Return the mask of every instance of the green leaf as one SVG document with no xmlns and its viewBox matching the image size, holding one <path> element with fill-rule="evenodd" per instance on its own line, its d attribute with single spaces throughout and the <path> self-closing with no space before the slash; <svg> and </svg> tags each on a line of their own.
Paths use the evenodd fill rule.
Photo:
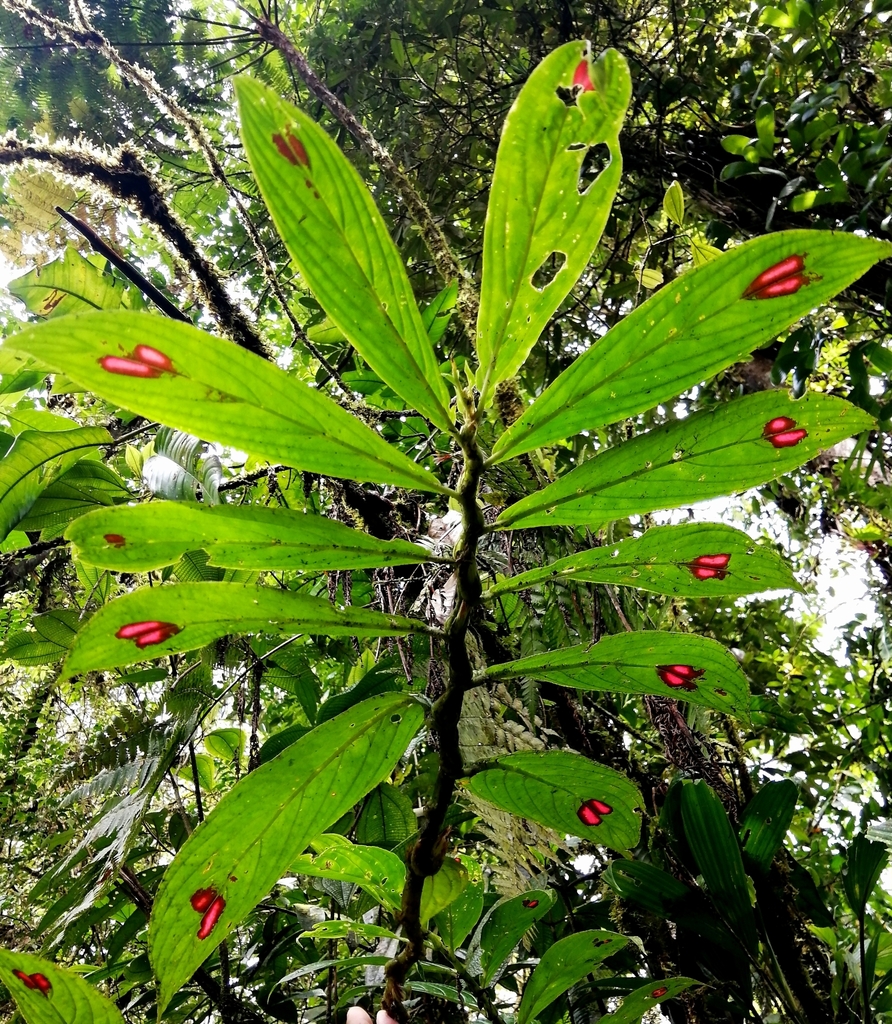
<svg viewBox="0 0 892 1024">
<path fill-rule="evenodd" d="M 867 902 L 889 859 L 889 851 L 884 843 L 873 841 L 860 834 L 852 842 L 848 850 L 843 880 L 846 894 L 850 907 L 860 921 L 864 919 Z"/>
<path fill-rule="evenodd" d="M 304 384 L 266 360 L 182 322 L 147 314 L 120 312 L 83 314 L 26 328 L 6 340 L 3 347 L 34 355 L 92 392 L 125 408 L 183 431 L 310 472 L 446 493 L 446 489 L 430 474 L 320 392 Z M 132 361 L 139 345 L 172 360 L 172 371 L 158 369 L 158 377 L 140 377 L 104 370 L 101 359 L 123 357 Z"/>
<path fill-rule="evenodd" d="M 480 310 L 477 327 L 477 349 L 480 363 L 477 378 L 481 406 L 486 406 L 497 383 L 516 374 L 551 317 L 581 275 L 602 234 L 622 174 L 618 135 L 631 94 L 631 81 L 625 59 L 615 50 L 606 50 L 594 64 L 589 63 L 587 46 L 575 41 L 555 49 L 539 63 L 522 88 L 505 120 L 491 188 L 485 227 Z M 580 175 L 587 156 L 606 147 L 610 160 L 590 186 Z M 577 74 L 592 86 L 583 91 L 573 85 Z"/>
<path fill-rule="evenodd" d="M 485 593 L 488 599 L 548 582 L 574 581 L 628 586 L 643 590 L 682 597 L 731 597 L 773 589 L 802 589 L 785 561 L 766 545 L 757 545 L 743 532 L 722 524 L 687 523 L 673 526 L 653 527 L 641 536 L 579 552 L 550 564 L 500 581 Z M 696 559 L 711 558 L 729 555 L 724 566 L 697 563 Z"/>
<path fill-rule="evenodd" d="M 306 633 L 333 636 L 386 636 L 430 631 L 420 622 L 357 607 L 337 608 L 322 598 L 281 590 L 271 586 L 246 586 L 236 583 L 206 582 L 141 588 L 104 605 L 82 630 L 63 668 L 64 676 L 127 665 L 179 652 L 194 650 L 230 633 Z M 137 647 L 142 631 L 128 631 L 131 635 L 120 638 L 115 635 L 125 626 L 142 623 L 158 623 L 165 638 Z"/>
<path fill-rule="evenodd" d="M 55 480 L 70 469 L 83 455 L 86 450 L 112 441 L 108 431 L 101 427 L 83 427 L 74 429 L 42 433 L 34 430 L 26 430 L 17 435 L 12 446 L 0 462 L 0 539 L 4 539 L 15 526 L 24 519 L 41 493 Z"/>
<path fill-rule="evenodd" d="M 21 529 L 58 531 L 73 520 L 99 506 L 106 507 L 131 498 L 132 494 L 122 479 L 103 463 L 88 457 L 81 459 L 66 472 L 43 490 L 20 525 Z"/>
<path fill-rule="evenodd" d="M 334 879 L 360 886 L 382 904 L 392 911 L 399 910 L 406 871 L 404 862 L 393 853 L 371 846 L 353 845 L 347 838 L 332 834 L 325 834 L 313 839 L 310 845 L 313 854 L 303 854 L 292 861 L 291 869 L 295 874 Z"/>
<path fill-rule="evenodd" d="M 405 267 L 365 184 L 329 136 L 309 116 L 257 81 L 241 76 L 235 82 L 246 154 L 272 218 L 296 266 L 325 311 L 373 370 L 401 397 L 443 430 L 454 430 L 447 389 L 410 285 Z"/>
<path fill-rule="evenodd" d="M 771 157 L 776 141 L 774 130 L 775 126 L 775 114 L 773 105 L 768 102 L 762 102 L 757 109 L 755 116 L 756 129 L 759 142 L 760 156 L 767 158 Z"/>
<path fill-rule="evenodd" d="M 637 843 L 641 824 L 635 810 L 641 805 L 641 797 L 636 787 L 622 774 L 577 754 L 563 751 L 551 751 L 544 753 L 522 752 L 498 758 L 495 766 L 476 773 L 465 783 L 472 793 L 511 813 L 528 818 L 562 833 L 576 835 L 618 850 L 626 850 Z M 598 811 L 599 804 L 608 807 L 609 811 Z"/>
<path fill-rule="evenodd" d="M 459 861 L 447 857 L 436 874 L 424 879 L 420 911 L 421 923 L 426 927 L 430 919 L 454 903 L 466 889 L 470 880 L 467 868 Z"/>
<path fill-rule="evenodd" d="M 681 186 L 678 181 L 673 181 L 664 194 L 663 207 L 665 213 L 668 219 L 679 227 L 683 227 L 685 216 L 685 203 L 684 194 Z"/>
<path fill-rule="evenodd" d="M 62 257 L 11 281 L 8 286 L 10 293 L 23 302 L 29 311 L 41 317 L 54 318 L 90 310 L 115 310 L 123 307 L 142 308 L 141 294 L 133 306 L 131 289 L 126 288 L 123 281 L 101 271 L 75 249 L 69 246 Z"/>
<path fill-rule="evenodd" d="M 673 998 L 690 988 L 703 985 L 702 983 L 690 978 L 680 977 L 658 980 L 654 979 L 627 995 L 618 1009 L 600 1018 L 599 1024 L 638 1024 L 646 1012 L 666 1000 Z"/>
<path fill-rule="evenodd" d="M 691 254 L 694 267 L 699 267 L 709 262 L 718 257 L 723 255 L 722 250 L 694 238 L 691 241 Z"/>
<path fill-rule="evenodd" d="M 535 526 L 584 524 L 593 528 L 618 519 L 655 510 L 677 507 L 736 492 L 772 480 L 811 459 L 815 454 L 858 432 L 872 428 L 874 421 L 863 411 L 836 397 L 812 393 L 794 404 L 785 393 L 768 391 L 745 397 L 655 429 L 597 455 L 552 484 L 509 507 L 496 521 L 497 527 L 514 529 Z M 776 448 L 763 434 L 770 422 L 783 418 L 791 420 L 797 429 L 807 429 L 807 436 L 792 446 Z"/>
<path fill-rule="evenodd" d="M 746 865 L 759 873 L 767 873 L 775 855 L 782 844 L 794 816 L 798 793 L 798 787 L 791 779 L 766 783 L 747 805 L 742 814 L 739 826 L 739 834 Z"/>
<path fill-rule="evenodd" d="M 442 939 L 453 952 L 460 947 L 477 923 L 483 910 L 484 900 L 484 884 L 482 879 L 472 879 L 461 894 L 441 912 L 436 915 L 433 920 Z"/>
<path fill-rule="evenodd" d="M 748 719 L 749 693 L 746 680 L 735 658 L 719 643 L 709 638 L 693 634 L 648 631 L 617 634 L 605 637 L 596 643 L 557 649 L 486 669 L 486 677 L 501 679 L 523 676 L 550 681 L 577 689 L 667 696 Z"/>
<path fill-rule="evenodd" d="M 159 985 L 159 1013 L 163 1012 L 173 996 L 214 949 L 243 920 L 291 865 L 310 840 L 324 831 L 391 772 L 424 719 L 421 706 L 405 695 L 385 695 L 363 703 L 312 731 L 236 784 L 180 849 L 161 882 L 151 916 L 149 932 L 149 954 Z M 206 905 L 212 896 L 226 903 L 212 927 L 206 915 L 215 913 Z M 191 905 L 199 892 L 205 896 L 197 912 Z M 206 936 L 197 937 L 204 921 Z"/>
<path fill-rule="evenodd" d="M 738 841 L 719 798 L 705 782 L 700 780 L 683 785 L 681 795 L 681 808 L 686 838 L 699 868 L 707 889 L 720 916 L 728 925 L 740 943 L 752 954 L 756 954 L 758 942 L 746 875 Z"/>
<path fill-rule="evenodd" d="M 244 748 L 245 736 L 240 728 L 231 727 L 214 730 L 203 737 L 204 744 L 209 754 L 230 764 Z"/>
<path fill-rule="evenodd" d="M 442 338 L 449 324 L 457 300 L 458 292 L 457 282 L 452 282 L 439 292 L 421 314 L 422 322 L 427 332 L 432 344 L 437 345 Z"/>
<path fill-rule="evenodd" d="M 75 610 L 57 609 L 41 615 L 34 616 L 31 621 L 33 627 L 32 631 L 22 631 L 12 634 L 3 646 L 2 657 L 24 665 L 34 666 L 48 664 L 61 660 L 65 656 L 75 640 L 79 624 L 79 613 Z"/>
<path fill-rule="evenodd" d="M 32 954 L 0 950 L 0 980 L 10 993 L 26 1024 L 123 1024 L 123 1017 L 115 1005 L 88 982 L 73 972 L 59 968 L 53 963 Z"/>
<path fill-rule="evenodd" d="M 229 568 L 322 570 L 363 568 L 428 562 L 432 557 L 426 548 L 400 540 L 384 541 L 323 516 L 281 508 L 246 505 L 209 506 L 174 502 L 154 502 L 146 504 L 97 510 L 81 518 L 66 530 L 66 537 L 75 547 L 79 558 L 105 568 L 129 572 L 150 570 L 172 564 L 187 551 L 202 549 L 208 553 L 209 564 Z"/>
<path fill-rule="evenodd" d="M 369 794 L 357 823 L 355 837 L 358 843 L 382 845 L 391 848 L 398 846 L 417 832 L 418 826 L 409 797 L 400 789 L 384 781 Z"/>
<path fill-rule="evenodd" d="M 555 893 L 550 890 L 534 889 L 512 897 L 504 897 L 497 901 L 479 924 L 471 941 L 468 952 L 469 971 L 481 975 L 481 984 L 485 989 L 491 986 L 524 934 L 539 920 L 549 913 L 555 902 Z"/>
<path fill-rule="evenodd" d="M 563 439 L 584 430 L 618 422 L 668 400 L 740 360 L 775 337 L 782 330 L 859 278 L 870 266 L 892 254 L 892 244 L 850 234 L 806 230 L 783 232 L 751 240 L 680 276 L 610 330 L 558 377 L 495 444 L 490 461 L 495 463 Z M 794 255 L 803 256 L 809 283 L 792 294 L 765 300 L 743 298 L 744 292 L 761 272 Z"/>
<path fill-rule="evenodd" d="M 154 437 L 154 452 L 143 464 L 141 474 L 146 485 L 155 495 L 177 501 L 200 501 L 212 507 L 220 502 L 218 489 L 223 477 L 222 461 L 216 451 L 203 440 L 186 433 L 162 426 Z"/>
<path fill-rule="evenodd" d="M 627 944 L 629 938 L 609 931 L 591 930 L 568 935 L 549 946 L 531 975 L 524 989 L 517 1015 L 517 1024 L 527 1024 L 556 999 L 591 972 L 597 965 Z"/>
</svg>

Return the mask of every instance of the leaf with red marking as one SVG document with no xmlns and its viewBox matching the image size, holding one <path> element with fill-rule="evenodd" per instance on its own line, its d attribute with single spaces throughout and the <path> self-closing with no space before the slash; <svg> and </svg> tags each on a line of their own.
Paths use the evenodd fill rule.
<svg viewBox="0 0 892 1024">
<path fill-rule="evenodd" d="M 256 355 L 190 325 L 155 315 L 117 311 L 79 314 L 25 328 L 5 340 L 3 349 L 33 355 L 86 389 L 124 408 L 188 433 L 303 470 L 339 477 L 441 492 L 446 490 L 435 477 L 389 444 L 381 436 L 320 392 Z"/>
<path fill-rule="evenodd" d="M 836 397 L 813 393 L 793 404 L 784 392 L 762 392 L 654 429 L 618 446 L 600 453 L 550 485 L 507 508 L 495 523 L 502 529 L 550 525 L 586 525 L 593 528 L 610 521 L 656 510 L 688 505 L 765 483 L 803 464 L 823 449 L 874 425 L 873 419 L 861 410 Z M 777 433 L 769 428 L 782 417 L 794 425 Z"/>
<path fill-rule="evenodd" d="M 621 1005 L 614 1011 L 600 1018 L 599 1024 L 639 1024 L 645 1014 L 654 1007 L 668 999 L 674 998 L 689 989 L 703 984 L 687 977 L 676 977 L 666 979 L 652 980 L 625 996 Z"/>
<path fill-rule="evenodd" d="M 550 582 L 573 581 L 627 586 L 652 592 L 683 597 L 730 597 L 774 589 L 802 590 L 785 561 L 767 545 L 755 543 L 743 532 L 722 524 L 686 523 L 679 525 L 652 528 L 641 536 L 586 550 L 510 578 L 502 579 L 485 593 L 490 598 Z"/>
<path fill-rule="evenodd" d="M 586 44 L 575 42 L 557 48 L 539 63 L 519 93 L 505 120 L 487 208 L 477 345 L 480 364 L 477 380 L 482 405 L 488 404 L 495 384 L 517 373 L 547 323 L 581 275 L 600 239 L 621 177 L 621 156 L 618 136 L 632 91 L 627 62 L 616 50 L 607 50 L 592 65 Z M 582 176 L 584 161 L 601 150 L 607 154 L 607 163 L 590 185 Z"/>
<path fill-rule="evenodd" d="M 556 895 L 552 890 L 536 889 L 511 897 L 504 897 L 497 901 L 486 914 L 475 930 L 469 946 L 467 960 L 471 972 L 480 975 L 480 983 L 488 989 L 500 975 L 502 968 L 521 939 L 534 924 L 548 914 L 555 903 Z"/>
<path fill-rule="evenodd" d="M 610 931 L 590 930 L 568 935 L 549 946 L 531 975 L 524 989 L 517 1015 L 517 1024 L 526 1024 L 533 1020 L 557 998 L 588 975 L 601 963 L 624 947 L 628 941 L 627 937 Z"/>
<path fill-rule="evenodd" d="M 551 651 L 491 667 L 485 671 L 488 678 L 501 679 L 526 677 L 584 690 L 672 697 L 748 720 L 749 714 L 749 692 L 746 679 L 735 658 L 720 644 L 712 639 L 694 634 L 649 631 L 617 634 L 605 637 L 594 645 L 586 644 Z"/>
<path fill-rule="evenodd" d="M 545 753 L 522 752 L 499 758 L 496 766 L 476 773 L 465 783 L 473 794 L 508 812 L 530 819 L 565 834 L 575 835 L 616 850 L 630 849 L 638 840 L 641 825 L 635 810 L 642 805 L 637 788 L 624 775 L 575 753 L 552 751 Z M 612 811 L 597 822 L 583 821 L 580 810 L 595 800 L 609 806 Z"/>
<path fill-rule="evenodd" d="M 449 410 L 449 395 L 401 259 L 367 187 L 328 134 L 308 116 L 257 81 L 241 76 L 236 82 L 245 151 L 272 218 L 297 268 L 328 316 L 380 378 L 413 407 L 445 431 L 453 428 L 454 419 Z"/>
<path fill-rule="evenodd" d="M 423 623 L 358 607 L 337 608 L 326 599 L 265 586 L 253 586 L 224 582 L 202 582 L 141 588 L 104 605 L 80 631 L 62 670 L 65 676 L 122 666 L 174 653 L 195 650 L 220 637 L 238 633 L 306 633 L 333 636 L 395 636 L 430 631 Z"/>
<path fill-rule="evenodd" d="M 384 541 L 323 516 L 282 508 L 245 505 L 208 505 L 193 503 L 155 501 L 145 504 L 96 510 L 79 518 L 66 530 L 66 538 L 74 545 L 78 557 L 94 565 L 123 572 L 145 571 L 173 564 L 187 552 L 202 549 L 208 553 L 208 564 L 237 569 L 348 569 L 419 563 L 432 559 L 429 550 L 402 540 Z"/>
<path fill-rule="evenodd" d="M 29 953 L 21 953 L 0 949 L 0 980 L 11 995 L 26 1024 L 124 1024 L 122 1015 L 113 1002 L 87 981 L 74 972 L 60 968 L 54 963 Z"/>
<path fill-rule="evenodd" d="M 777 233 L 751 240 L 684 274 L 652 296 L 596 342 L 551 384 L 497 442 L 491 461 L 496 463 L 576 434 L 628 418 L 664 402 L 712 376 L 775 338 L 781 331 L 861 277 L 873 264 L 892 255 L 892 243 L 845 233 L 801 230 Z M 768 285 L 797 276 L 800 259 L 807 282 L 774 298 L 748 291 L 774 274 Z"/>
<path fill-rule="evenodd" d="M 313 837 L 321 834 L 391 772 L 423 721 L 423 708 L 406 694 L 385 694 L 362 703 L 309 732 L 276 757 L 241 780 L 225 796 L 180 849 L 161 881 L 150 921 L 149 954 L 159 985 L 158 1007 L 161 1012 L 198 967 L 286 873 Z"/>
</svg>

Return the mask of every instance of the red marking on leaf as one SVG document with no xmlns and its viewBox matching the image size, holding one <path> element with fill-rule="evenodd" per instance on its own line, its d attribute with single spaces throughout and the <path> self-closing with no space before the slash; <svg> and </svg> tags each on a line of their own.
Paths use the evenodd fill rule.
<svg viewBox="0 0 892 1024">
<path fill-rule="evenodd" d="M 672 665 L 656 666 L 657 673 L 662 682 L 671 688 L 682 689 L 690 692 L 698 689 L 694 681 L 704 675 L 705 670 L 696 669 L 689 665 Z"/>
<path fill-rule="evenodd" d="M 727 576 L 725 569 L 731 558 L 731 554 L 715 554 L 713 555 L 703 555 L 699 556 L 686 565 L 692 575 L 699 580 L 706 580 L 715 578 L 721 580 Z"/>
<path fill-rule="evenodd" d="M 715 693 L 723 697 L 727 696 L 727 691 L 723 690 L 725 689 L 716 688 Z"/>
<path fill-rule="evenodd" d="M 194 911 L 204 914 L 219 894 L 212 888 L 198 889 L 190 898 L 190 903 Z"/>
<path fill-rule="evenodd" d="M 114 374 L 143 378 L 156 378 L 162 375 L 163 370 L 159 367 L 148 364 L 135 359 L 116 356 L 104 356 L 98 360 L 103 369 Z"/>
<path fill-rule="evenodd" d="M 39 973 L 35 973 L 30 975 L 20 970 L 14 970 L 13 973 L 28 989 L 40 991 L 46 997 L 52 988 L 52 985 L 45 975 Z"/>
<path fill-rule="evenodd" d="M 210 905 L 202 918 L 200 926 L 196 936 L 200 940 L 204 940 L 209 936 L 216 925 L 226 905 L 224 898 L 221 896 L 217 896 Z"/>
<path fill-rule="evenodd" d="M 803 273 L 805 255 L 794 254 L 782 260 L 759 274 L 744 291 L 742 298 L 768 299 L 793 294 L 810 281 L 809 276 Z"/>
<path fill-rule="evenodd" d="M 595 87 L 591 80 L 589 73 L 588 63 L 584 58 L 575 69 L 573 80 L 573 85 L 582 87 L 582 92 L 595 91 Z"/>
<path fill-rule="evenodd" d="M 663 997 L 668 991 L 668 987 L 659 987 L 651 992 L 651 998 L 657 999 Z"/>
<path fill-rule="evenodd" d="M 163 371 L 173 372 L 173 365 L 169 357 L 164 353 L 150 346 L 144 345 L 137 345 L 134 350 L 133 354 L 136 359 L 144 363 L 157 368 Z"/>
<path fill-rule="evenodd" d="M 237 882 L 237 876 L 233 875 L 229 876 L 229 881 L 232 882 Z"/>
<path fill-rule="evenodd" d="M 126 624 L 119 628 L 115 635 L 119 639 L 127 640 L 133 639 L 137 647 L 141 649 L 147 646 L 163 642 L 181 631 L 181 627 L 173 623 L 151 620 Z"/>
<path fill-rule="evenodd" d="M 290 147 L 298 162 L 303 166 L 309 168 L 310 166 L 310 161 L 304 145 L 300 139 L 296 137 L 293 133 L 288 132 L 288 140 Z"/>
<path fill-rule="evenodd" d="M 272 140 L 282 156 L 286 158 L 292 164 L 297 165 L 297 158 L 290 148 L 288 144 L 280 134 L 273 134 Z"/>
<path fill-rule="evenodd" d="M 539 904 L 539 900 L 535 899 L 527 899 L 522 902 L 523 907 L 528 909 L 532 909 L 536 908 Z"/>
<path fill-rule="evenodd" d="M 808 435 L 808 431 L 802 428 L 796 429 L 796 421 L 788 417 L 776 417 L 765 424 L 762 435 L 767 440 L 777 449 L 795 446 Z"/>
<path fill-rule="evenodd" d="M 103 539 L 109 544 L 110 544 L 116 548 L 121 548 L 126 545 L 126 540 L 122 535 L 116 534 L 106 534 Z"/>
<path fill-rule="evenodd" d="M 602 824 L 602 817 L 610 814 L 614 811 L 611 806 L 597 799 L 592 798 L 584 802 L 577 810 L 577 815 L 582 823 L 588 826 L 596 826 Z"/>
</svg>

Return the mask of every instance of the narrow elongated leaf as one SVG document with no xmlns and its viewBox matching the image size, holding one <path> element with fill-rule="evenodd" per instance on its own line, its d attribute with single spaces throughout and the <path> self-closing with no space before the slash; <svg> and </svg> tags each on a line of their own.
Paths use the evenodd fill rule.
<svg viewBox="0 0 892 1024">
<path fill-rule="evenodd" d="M 392 910 L 399 909 L 406 871 L 404 862 L 393 853 L 375 847 L 355 845 L 343 836 L 327 834 L 315 838 L 310 845 L 313 854 L 303 854 L 292 862 L 291 869 L 295 874 L 334 879 L 358 885 L 368 892 L 380 903 Z"/>
<path fill-rule="evenodd" d="M 620 850 L 628 849 L 638 841 L 641 825 L 635 810 L 641 806 L 641 797 L 636 787 L 622 774 L 577 754 L 563 751 L 551 751 L 546 753 L 520 752 L 497 759 L 497 766 L 474 774 L 466 783 L 471 792 L 508 812 L 531 819 L 545 826 Z"/>
<path fill-rule="evenodd" d="M 26 1024 L 123 1024 L 123 1018 L 118 1008 L 87 981 L 73 972 L 61 969 L 53 963 L 32 954 L 0 950 L 0 979 L 11 994 Z"/>
<path fill-rule="evenodd" d="M 487 913 L 476 929 L 468 951 L 469 968 L 473 973 L 481 975 L 481 985 L 487 989 L 499 975 L 500 971 L 523 936 L 536 922 L 549 913 L 555 901 L 555 893 L 550 890 L 534 889 L 512 897 L 503 897 Z"/>
<path fill-rule="evenodd" d="M 65 676 L 126 665 L 174 653 L 198 649 L 213 640 L 232 633 L 274 632 L 367 636 L 403 635 L 429 629 L 420 622 L 355 607 L 337 608 L 324 599 L 265 586 L 246 586 L 236 583 L 204 582 L 141 588 L 103 606 L 82 630 L 63 670 Z"/>
<path fill-rule="evenodd" d="M 794 403 L 784 393 L 762 392 L 727 403 L 714 411 L 705 411 L 638 436 L 626 443 L 599 454 L 550 485 L 509 507 L 496 521 L 499 528 L 585 524 L 592 527 L 633 515 L 690 504 L 768 482 L 809 460 L 820 451 L 873 425 L 872 417 L 841 399 L 814 393 Z"/>
<path fill-rule="evenodd" d="M 308 115 L 285 101 L 259 82 L 242 76 L 235 82 L 246 153 L 274 222 L 296 266 L 328 315 L 370 366 L 399 395 L 443 430 L 454 429 L 446 386 L 411 289 L 405 267 L 365 184 L 334 142 Z"/>
<path fill-rule="evenodd" d="M 668 979 L 652 980 L 627 995 L 618 1009 L 600 1018 L 599 1024 L 639 1024 L 646 1012 L 666 1000 L 675 997 L 683 992 L 702 983 L 690 978 L 678 977 Z"/>
<path fill-rule="evenodd" d="M 589 63 L 587 45 L 575 41 L 558 48 L 542 60 L 525 84 L 507 115 L 500 143 L 486 217 L 477 346 L 480 364 L 477 384 L 485 406 L 496 383 L 517 373 L 552 315 L 581 275 L 603 231 L 622 174 L 618 135 L 631 95 L 631 80 L 625 59 L 615 50 L 606 50 L 594 64 Z M 588 157 L 599 156 L 599 149 L 607 151 L 608 162 L 592 184 L 587 182 L 582 171 Z"/>
<path fill-rule="evenodd" d="M 101 427 L 84 427 L 71 430 L 45 432 L 26 430 L 16 436 L 14 443 L 0 462 L 0 540 L 4 539 L 17 524 L 24 519 L 43 490 L 75 464 L 88 450 L 111 440 L 108 431 Z"/>
<path fill-rule="evenodd" d="M 767 546 L 757 545 L 743 532 L 722 524 L 688 523 L 674 526 L 653 527 L 641 536 L 579 552 L 545 566 L 500 581 L 486 592 L 488 598 L 549 582 L 575 581 L 618 585 L 683 597 L 731 597 L 777 588 L 802 590 L 785 561 Z"/>
<path fill-rule="evenodd" d="M 799 789 L 791 779 L 766 783 L 744 809 L 740 822 L 739 831 L 745 862 L 749 868 L 760 873 L 767 873 L 774 857 L 781 845 L 793 819 Z"/>
<path fill-rule="evenodd" d="M 527 1024 L 556 999 L 593 970 L 597 965 L 627 944 L 627 937 L 609 931 L 591 930 L 569 935 L 557 941 L 547 949 L 526 984 L 517 1014 L 517 1024 Z"/>
<path fill-rule="evenodd" d="M 185 323 L 147 314 L 120 311 L 82 314 L 26 328 L 5 341 L 4 348 L 31 354 L 90 391 L 129 410 L 187 432 L 310 472 L 442 492 L 446 490 L 439 482 L 330 399 L 261 358 Z"/>
<path fill-rule="evenodd" d="M 150 921 L 149 954 L 159 985 L 159 1012 L 163 1011 L 174 994 L 206 958 L 247 915 L 291 865 L 310 840 L 325 830 L 390 773 L 423 721 L 423 708 L 406 695 L 385 695 L 366 702 L 320 726 L 236 784 L 180 849 L 161 882 Z"/>
<path fill-rule="evenodd" d="M 62 257 L 11 281 L 8 286 L 9 291 L 24 303 L 29 311 L 42 317 L 53 318 L 89 310 L 114 310 L 122 307 L 142 309 L 146 303 L 137 289 L 126 287 L 123 281 L 103 272 L 70 245 Z"/>
<path fill-rule="evenodd" d="M 803 230 L 782 232 L 751 240 L 676 279 L 629 315 L 566 369 L 496 443 L 491 460 L 496 463 L 580 432 L 625 419 L 668 400 L 731 365 L 776 337 L 779 332 L 856 280 L 875 263 L 892 255 L 892 244 L 845 233 Z M 762 272 L 797 254 L 803 256 L 803 270 L 790 269 L 807 281 L 796 290 L 770 298 L 746 297 L 745 292 Z"/>
<path fill-rule="evenodd" d="M 871 840 L 862 835 L 855 837 L 848 850 L 843 881 L 849 905 L 860 921 L 864 918 L 867 902 L 889 858 L 889 851 L 885 844 Z"/>
<path fill-rule="evenodd" d="M 209 564 L 228 568 L 326 570 L 422 563 L 432 558 L 425 548 L 400 540 L 384 541 L 325 517 L 287 509 L 246 505 L 212 507 L 171 502 L 154 502 L 147 504 L 98 510 L 79 519 L 66 532 L 66 537 L 75 547 L 80 558 L 93 564 L 120 571 L 145 571 L 174 563 L 187 551 L 203 548 L 209 555 Z"/>
<path fill-rule="evenodd" d="M 605 637 L 594 645 L 588 644 L 550 651 L 489 668 L 486 673 L 489 678 L 510 678 L 525 676 L 553 682 L 578 689 L 669 696 L 748 719 L 748 688 L 746 680 L 735 658 L 719 643 L 709 638 L 693 634 L 648 631 L 617 634 Z"/>
<path fill-rule="evenodd" d="M 738 841 L 719 798 L 705 782 L 699 781 L 683 785 L 681 796 L 681 806 L 685 835 L 696 860 L 707 889 L 721 917 L 725 920 L 741 944 L 753 954 L 757 951 L 758 942 L 746 875 Z"/>
</svg>

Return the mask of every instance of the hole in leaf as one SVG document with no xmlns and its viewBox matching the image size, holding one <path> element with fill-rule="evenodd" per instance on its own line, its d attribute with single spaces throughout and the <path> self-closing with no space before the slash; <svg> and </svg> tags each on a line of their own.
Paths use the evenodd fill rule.
<svg viewBox="0 0 892 1024">
<path fill-rule="evenodd" d="M 401 721 L 401 714 L 395 714 L 391 716 L 390 722 L 394 724 L 399 724 Z"/>
<path fill-rule="evenodd" d="M 581 163 L 577 187 L 579 194 L 586 194 L 602 172 L 611 163 L 611 155 L 609 147 L 603 143 L 598 143 L 597 145 L 589 147 Z"/>
<path fill-rule="evenodd" d="M 553 251 L 544 261 L 531 277 L 531 283 L 537 290 L 542 291 L 549 286 L 566 263 L 566 254 L 558 251 Z"/>
</svg>

